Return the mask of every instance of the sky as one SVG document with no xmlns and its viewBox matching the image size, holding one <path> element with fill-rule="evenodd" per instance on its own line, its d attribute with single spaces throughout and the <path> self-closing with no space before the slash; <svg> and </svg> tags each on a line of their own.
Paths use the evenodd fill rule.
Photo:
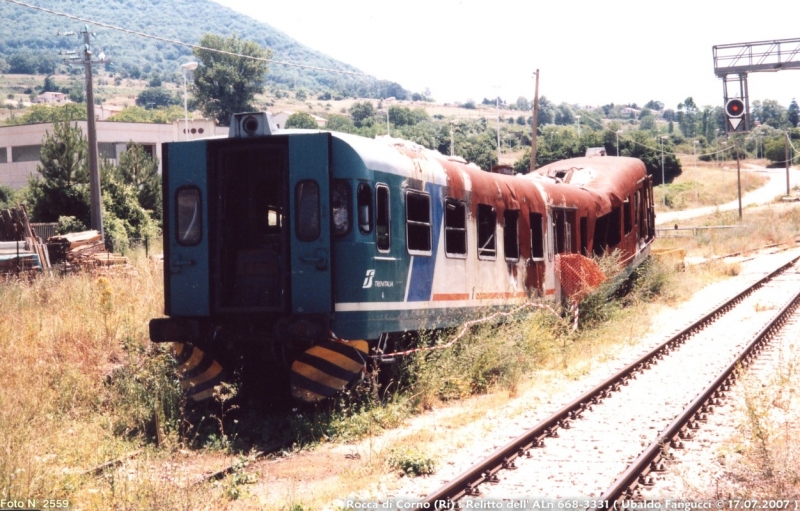
<svg viewBox="0 0 800 511">
<path fill-rule="evenodd" d="M 482 0 L 404 0 L 396 3 L 383 0 L 293 0 L 288 2 L 240 0 L 214 0 L 219 3 L 268 24 L 305 45 L 381 79 L 394 81 L 415 93 L 429 88 L 434 99 L 442 103 L 498 97 L 513 102 L 519 97 L 534 98 L 534 70 L 540 69 L 539 94 L 555 102 L 597 106 L 610 103 L 643 103 L 656 99 L 672 109 L 690 95 L 699 106 L 723 104 L 723 82 L 713 74 L 713 45 L 794 38 L 800 38 L 800 4 L 795 0 L 693 0 L 657 2 L 650 0 Z M 794 97 L 800 98 L 800 69 L 749 75 L 750 100 L 775 99 L 786 107 Z"/>
</svg>

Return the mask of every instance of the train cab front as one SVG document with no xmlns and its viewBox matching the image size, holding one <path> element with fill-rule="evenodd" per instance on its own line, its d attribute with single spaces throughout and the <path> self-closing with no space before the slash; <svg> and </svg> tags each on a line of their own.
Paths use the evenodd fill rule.
<svg viewBox="0 0 800 511">
<path fill-rule="evenodd" d="M 292 382 L 300 384 L 297 397 L 314 401 L 317 394 L 324 397 L 332 375 L 338 379 L 341 366 L 354 373 L 353 363 L 341 363 L 331 369 L 329 360 L 318 363 L 306 353 L 325 342 L 333 310 L 331 265 L 331 135 L 317 132 L 285 134 L 276 133 L 267 114 L 234 114 L 229 138 L 165 144 L 163 174 L 164 206 L 165 309 L 167 317 L 150 321 L 151 341 L 176 343 L 181 381 L 188 394 L 203 398 L 225 375 L 213 365 L 261 364 L 261 370 L 245 368 L 262 374 L 280 372 L 279 361 L 293 365 Z M 359 358 L 348 351 L 344 358 Z"/>
</svg>

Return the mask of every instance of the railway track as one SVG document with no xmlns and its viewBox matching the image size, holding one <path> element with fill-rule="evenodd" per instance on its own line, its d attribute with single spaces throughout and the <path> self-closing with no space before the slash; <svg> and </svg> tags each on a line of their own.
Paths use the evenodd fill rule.
<svg viewBox="0 0 800 511">
<path fill-rule="evenodd" d="M 514 495 L 542 495 L 559 498 L 584 496 L 607 502 L 635 497 L 639 485 L 652 483 L 652 473 L 663 469 L 669 447 L 680 447 L 732 383 L 734 367 L 749 361 L 797 305 L 800 277 L 795 266 L 799 258 L 795 258 L 751 285 L 622 370 L 575 400 L 426 497 L 425 502 L 430 507 L 448 508 L 460 501 L 482 497 L 502 499 Z M 780 307 L 781 313 L 773 317 L 769 312 Z M 559 446 L 543 449 L 545 442 Z M 676 374 L 685 379 L 676 383 Z M 506 469 L 501 483 L 499 474 Z"/>
</svg>

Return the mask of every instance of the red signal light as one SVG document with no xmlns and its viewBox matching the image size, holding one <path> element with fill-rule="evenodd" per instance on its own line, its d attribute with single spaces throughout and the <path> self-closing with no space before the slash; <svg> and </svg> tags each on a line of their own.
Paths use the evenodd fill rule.
<svg viewBox="0 0 800 511">
<path fill-rule="evenodd" d="M 739 118 L 744 114 L 745 110 L 745 106 L 742 100 L 737 98 L 733 98 L 728 100 L 725 107 L 726 113 L 729 117 L 735 118 Z"/>
</svg>

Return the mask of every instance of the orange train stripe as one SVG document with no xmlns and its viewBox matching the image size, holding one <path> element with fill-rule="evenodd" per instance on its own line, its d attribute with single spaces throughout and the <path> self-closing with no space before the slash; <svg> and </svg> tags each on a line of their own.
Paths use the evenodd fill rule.
<svg viewBox="0 0 800 511">
<path fill-rule="evenodd" d="M 326 397 L 314 392 L 304 388 L 292 384 L 291 388 L 291 392 L 294 397 L 303 400 L 307 402 L 316 402 L 321 400 L 326 399 Z"/>
<path fill-rule="evenodd" d="M 517 298 L 526 297 L 526 294 L 523 292 L 502 292 L 498 293 L 476 293 L 476 299 L 486 299 L 509 298 Z"/>
<path fill-rule="evenodd" d="M 219 375 L 222 371 L 222 366 L 218 362 L 214 361 L 210 367 L 202 374 L 190 379 L 184 380 L 180 382 L 182 390 L 184 389 L 198 385 L 206 382 Z"/>
<path fill-rule="evenodd" d="M 173 355 L 177 358 L 183 352 L 185 345 L 185 343 L 174 342 L 170 344 L 173 352 Z"/>
<path fill-rule="evenodd" d="M 361 340 L 341 340 L 337 342 L 345 343 L 345 344 L 354 348 L 364 354 L 368 354 L 369 350 L 369 345 L 367 341 Z"/>
<path fill-rule="evenodd" d="M 327 349 L 320 346 L 315 346 L 306 351 L 306 353 L 317 357 L 332 363 L 352 373 L 357 373 L 361 371 L 363 364 L 357 362 L 341 354 Z"/>
<path fill-rule="evenodd" d="M 193 351 L 189 359 L 176 369 L 179 374 L 190 371 L 196 367 L 201 361 L 204 355 L 204 352 L 196 347 L 193 347 Z"/>
<path fill-rule="evenodd" d="M 299 361 L 295 361 L 292 365 L 291 370 L 314 381 L 319 383 L 332 389 L 343 389 L 350 382 L 329 375 L 309 365 Z"/>
<path fill-rule="evenodd" d="M 433 294 L 433 301 L 448 301 L 465 300 L 469 300 L 470 296 L 468 293 L 452 293 L 448 294 Z"/>
<path fill-rule="evenodd" d="M 192 400 L 197 401 L 201 401 L 208 398 L 212 397 L 214 392 L 214 388 L 210 388 L 212 389 L 207 389 L 201 392 L 189 396 Z"/>
</svg>

